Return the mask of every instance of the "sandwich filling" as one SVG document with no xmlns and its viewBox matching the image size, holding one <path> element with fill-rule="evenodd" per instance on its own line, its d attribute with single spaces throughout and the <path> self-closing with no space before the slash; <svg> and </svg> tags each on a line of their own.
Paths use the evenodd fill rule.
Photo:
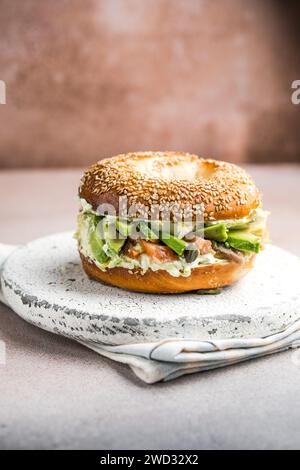
<svg viewBox="0 0 300 470">
<path fill-rule="evenodd" d="M 77 237 L 81 254 L 90 259 L 102 271 L 117 267 L 121 267 L 131 271 L 138 270 L 144 274 L 149 268 L 153 271 L 164 270 L 173 276 L 177 277 L 181 276 L 188 277 L 193 269 L 201 266 L 231 261 L 241 264 L 245 262 L 252 253 L 259 253 L 267 237 L 266 224 L 268 213 L 260 209 L 253 210 L 246 218 L 217 221 L 212 221 L 205 223 L 201 227 L 191 222 L 186 223 L 166 224 L 162 222 L 154 221 L 122 219 L 110 215 L 102 216 L 96 214 L 85 200 L 81 199 L 81 210 L 78 217 L 78 224 Z"/>
</svg>

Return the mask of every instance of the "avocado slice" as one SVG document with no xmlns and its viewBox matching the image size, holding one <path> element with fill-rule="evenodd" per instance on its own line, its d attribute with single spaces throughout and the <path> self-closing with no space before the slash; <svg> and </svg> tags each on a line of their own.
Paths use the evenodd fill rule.
<svg viewBox="0 0 300 470">
<path fill-rule="evenodd" d="M 97 234 L 97 230 L 94 230 L 90 238 L 90 245 L 94 258 L 101 264 L 105 264 L 103 263 L 107 262 L 108 258 L 107 254 L 103 251 L 104 241 L 99 238 Z"/>
<path fill-rule="evenodd" d="M 101 230 L 97 225 L 92 232 L 90 238 L 90 244 L 93 255 L 98 262 L 103 263 L 107 262 L 110 257 L 113 257 L 118 254 L 125 242 L 127 238 L 112 238 L 112 235 L 117 231 L 112 230 L 113 226 L 109 220 L 103 220 L 102 223 Z"/>
<path fill-rule="evenodd" d="M 243 251 L 250 252 L 259 253 L 261 244 L 261 239 L 246 230 L 238 230 L 234 231 L 229 231 L 228 236 L 226 243 L 231 247 L 238 250 Z"/>
<path fill-rule="evenodd" d="M 124 237 L 128 237 L 130 234 L 130 224 L 129 222 L 125 220 L 120 220 L 118 217 L 116 220 L 116 227 L 119 233 Z"/>
<path fill-rule="evenodd" d="M 188 244 L 183 240 L 178 238 L 173 235 L 160 232 L 159 235 L 156 233 L 149 227 L 147 222 L 141 221 L 139 224 L 139 228 L 141 232 L 144 236 L 146 240 L 157 240 L 158 238 L 180 256 L 182 255 Z"/>
<path fill-rule="evenodd" d="M 147 241 L 148 240 L 156 240 L 158 239 L 158 235 L 152 230 L 150 228 L 147 223 L 147 222 L 142 221 L 139 223 L 139 227 L 140 231 Z"/>
<path fill-rule="evenodd" d="M 92 213 L 90 213 L 89 215 L 88 213 L 89 221 L 90 225 L 96 227 L 98 223 L 99 223 L 102 218 L 102 217 Z"/>
<path fill-rule="evenodd" d="M 203 232 L 204 236 L 204 238 L 213 240 L 221 242 L 225 242 L 227 240 L 228 236 L 226 225 L 222 223 L 210 226 L 204 228 Z"/>
<path fill-rule="evenodd" d="M 119 238 L 113 238 L 113 236 L 117 235 L 116 232 L 116 226 L 108 220 L 103 224 L 103 228 L 104 242 L 109 250 L 104 250 L 108 252 L 106 253 L 112 257 L 113 257 L 118 254 L 121 249 L 123 246 L 126 240 L 123 236 Z M 124 228 L 124 225 L 121 227 Z"/>
<path fill-rule="evenodd" d="M 161 234 L 160 240 L 173 250 L 176 253 L 181 257 L 188 244 L 187 242 L 186 242 L 182 239 L 176 238 L 175 236 L 171 235 Z"/>
<path fill-rule="evenodd" d="M 158 238 L 176 253 L 180 256 L 182 255 L 188 244 L 188 243 L 183 240 L 176 237 L 168 233 L 164 233 L 160 231 L 159 235 L 149 228 L 147 222 L 141 221 L 139 224 L 140 232 L 145 236 L 146 240 L 157 240 Z"/>
<path fill-rule="evenodd" d="M 107 238 L 106 243 L 110 251 L 112 251 L 112 254 L 118 254 L 123 246 L 126 240 L 124 239 L 108 239 Z"/>
<path fill-rule="evenodd" d="M 216 226 L 220 224 L 224 224 L 225 225 L 227 230 L 242 230 L 247 229 L 248 225 L 252 223 L 254 219 L 249 217 L 248 218 L 232 220 L 221 220 L 218 222 L 210 222 L 205 224 L 205 228 Z"/>
</svg>

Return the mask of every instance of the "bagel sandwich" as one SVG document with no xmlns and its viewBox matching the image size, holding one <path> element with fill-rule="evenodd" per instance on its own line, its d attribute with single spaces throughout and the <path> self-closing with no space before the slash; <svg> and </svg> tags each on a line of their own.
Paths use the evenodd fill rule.
<svg viewBox="0 0 300 470">
<path fill-rule="evenodd" d="M 241 167 L 225 162 L 212 160 L 181 152 L 135 152 L 104 159 L 91 166 L 83 175 L 79 189 L 80 207 L 77 233 L 78 247 L 84 270 L 90 278 L 111 285 L 135 291 L 154 293 L 177 293 L 191 291 L 210 291 L 230 285 L 242 278 L 253 267 L 255 258 L 267 240 L 266 222 L 268 213 L 262 209 L 261 196 L 253 180 Z"/>
</svg>

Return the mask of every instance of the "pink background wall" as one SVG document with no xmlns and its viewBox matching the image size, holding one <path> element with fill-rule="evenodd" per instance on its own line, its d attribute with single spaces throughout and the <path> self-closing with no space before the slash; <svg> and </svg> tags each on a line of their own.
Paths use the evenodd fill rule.
<svg viewBox="0 0 300 470">
<path fill-rule="evenodd" d="M 132 150 L 179 149 L 233 161 L 262 161 L 277 162 L 300 161 L 300 106 L 291 104 L 291 82 L 300 78 L 299 35 L 296 22 L 300 17 L 300 10 L 296 2 L 256 0 L 0 0 L 0 79 L 5 80 L 7 88 L 7 105 L 0 105 L 0 167 L 85 166 L 102 157 Z"/>
</svg>

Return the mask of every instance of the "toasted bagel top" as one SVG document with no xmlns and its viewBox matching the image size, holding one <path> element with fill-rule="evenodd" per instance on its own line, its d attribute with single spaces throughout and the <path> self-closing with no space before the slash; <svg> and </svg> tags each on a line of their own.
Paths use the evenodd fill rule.
<svg viewBox="0 0 300 470">
<path fill-rule="evenodd" d="M 261 204 L 260 194 L 252 179 L 242 168 L 226 162 L 200 158 L 196 155 L 180 152 L 136 152 L 116 156 L 102 160 L 94 164 L 84 173 L 79 190 L 79 195 L 89 203 L 95 211 L 102 204 L 112 204 L 118 212 L 119 208 L 119 196 L 126 196 L 128 206 L 135 205 L 143 205 L 147 210 L 150 217 L 152 205 L 176 204 L 184 211 L 186 207 L 190 207 L 194 217 L 201 207 L 205 221 L 241 218 L 246 216 Z"/>
</svg>

